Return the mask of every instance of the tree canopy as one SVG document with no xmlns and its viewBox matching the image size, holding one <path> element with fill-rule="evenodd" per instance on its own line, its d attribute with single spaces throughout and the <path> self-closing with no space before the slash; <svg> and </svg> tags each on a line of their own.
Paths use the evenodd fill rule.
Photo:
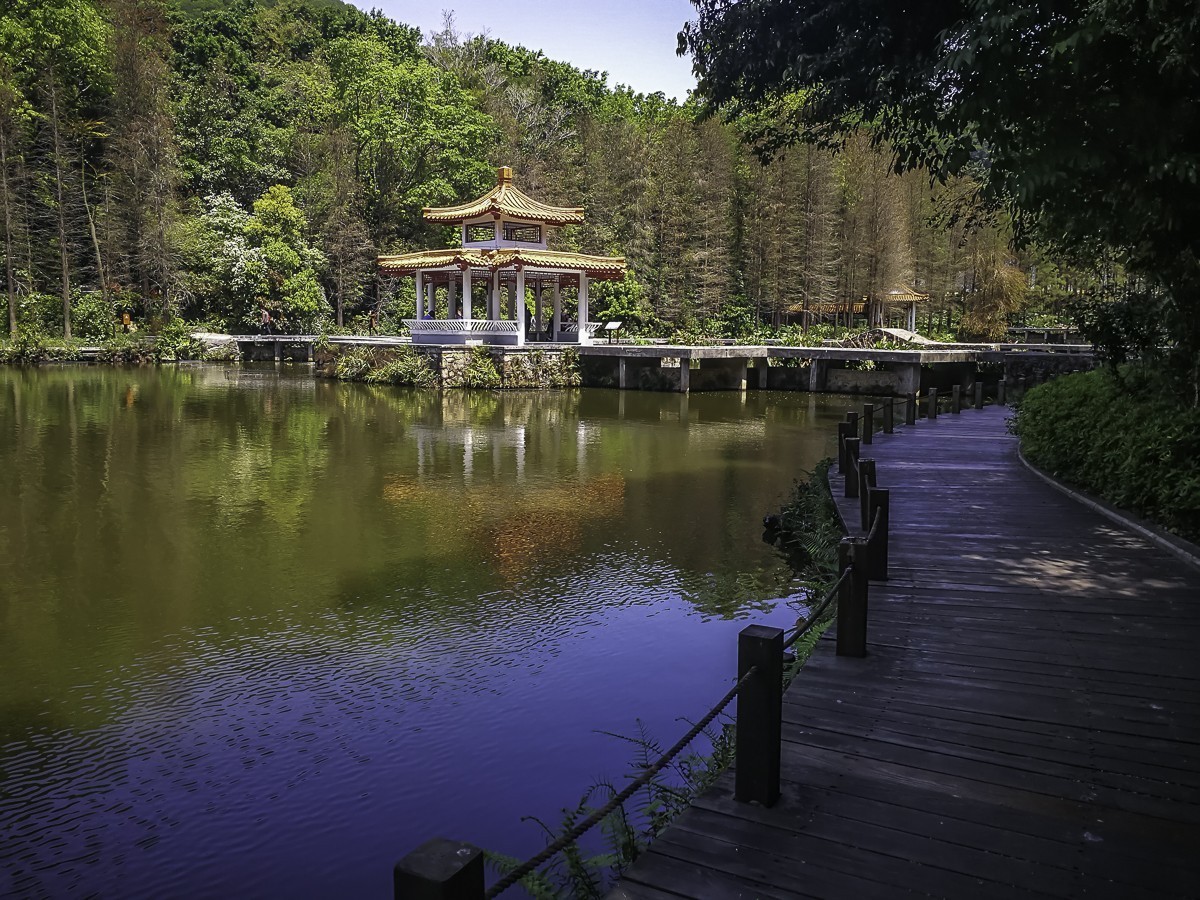
<svg viewBox="0 0 1200 900">
<path fill-rule="evenodd" d="M 919 325 L 927 334 L 999 339 L 1013 316 L 1037 313 L 1059 322 L 1071 297 L 1125 278 L 1111 261 L 1080 267 L 1042 246 L 1013 249 L 1010 219 L 979 204 L 987 158 L 954 172 L 923 150 L 942 183 L 932 185 L 927 170 L 895 175 L 885 144 L 871 145 L 868 119 L 919 122 L 894 104 L 867 105 L 824 134 L 839 150 L 781 142 L 769 163 L 756 159 L 745 142 L 783 129 L 817 94 L 771 90 L 757 109 L 729 123 L 703 115 L 699 103 L 639 93 L 536 51 L 457 31 L 451 18 L 433 34 L 346 5 L 320 0 L 238 0 L 181 4 L 157 0 L 13 0 L 0 6 L 0 227 L 9 333 L 26 326 L 95 340 L 127 309 L 143 317 L 151 331 L 174 316 L 238 331 L 258 324 L 263 306 L 283 325 L 307 330 L 364 327 L 373 309 L 385 330 L 413 312 L 414 284 L 377 277 L 375 255 L 454 245 L 457 232 L 423 222 L 420 209 L 473 198 L 491 185 L 496 165 L 512 166 L 522 189 L 550 204 L 586 207 L 587 220 L 551 234 L 554 248 L 627 257 L 629 280 L 595 289 L 595 306 L 648 332 L 682 338 L 783 336 L 775 328 L 844 327 L 898 288 L 926 293 Z M 880 67 L 918 56 L 918 42 L 904 34 L 905 16 L 879 3 L 882 28 L 856 30 L 851 37 Z M 850 74 L 840 91 L 859 104 L 872 96 Z M 903 93 L 914 96 L 924 77 L 911 76 Z M 827 47 L 842 47 L 833 19 Z"/>
<path fill-rule="evenodd" d="M 1133 0 L 924 0 L 902 4 L 876 0 L 693 0 L 700 14 L 680 34 L 680 51 L 693 53 L 702 95 L 715 106 L 752 123 L 752 137 L 764 153 L 800 140 L 837 144 L 863 127 L 892 148 L 898 170 L 922 167 L 941 180 L 971 172 L 988 198 L 1009 205 L 1019 237 L 1036 237 L 1070 252 L 1092 256 L 1114 249 L 1166 299 L 1162 310 L 1180 360 L 1197 376 L 1200 350 L 1200 105 L 1200 6 L 1191 0 L 1146 3 Z"/>
</svg>

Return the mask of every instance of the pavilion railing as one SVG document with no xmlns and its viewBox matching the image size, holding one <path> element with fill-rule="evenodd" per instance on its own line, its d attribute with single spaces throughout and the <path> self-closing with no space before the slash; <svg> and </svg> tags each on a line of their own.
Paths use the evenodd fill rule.
<svg viewBox="0 0 1200 900">
<path fill-rule="evenodd" d="M 939 396 L 935 389 L 876 404 L 865 404 L 861 415 L 851 410 L 837 429 L 837 469 L 844 478 L 844 497 L 859 499 L 857 515 L 844 520 L 845 535 L 838 545 L 838 579 L 801 624 L 787 634 L 778 628 L 750 624 L 739 633 L 737 680 L 727 693 L 672 747 L 604 805 L 530 859 L 507 873 L 490 887 L 485 887 L 484 852 L 467 843 L 442 839 L 431 840 L 401 859 L 394 868 L 394 888 L 396 900 L 491 900 L 573 844 L 661 771 L 737 697 L 734 800 L 771 807 L 780 797 L 784 652 L 820 622 L 830 605 L 836 603 L 836 652 L 838 656 L 863 657 L 867 654 L 869 582 L 888 580 L 890 492 L 878 486 L 875 460 L 861 455 L 862 444 L 871 445 L 878 430 L 890 435 L 895 429 L 895 409 L 903 408 L 905 425 L 915 425 L 922 405 L 933 420 L 946 400 L 952 414 L 960 411 L 967 396 L 975 409 L 983 408 L 985 392 L 980 381 Z M 993 393 L 996 403 L 1005 404 L 1008 387 L 1002 378 Z"/>
<path fill-rule="evenodd" d="M 592 338 L 603 326 L 603 322 L 585 322 L 583 328 L 583 332 L 586 338 Z M 578 334 L 580 330 L 579 324 L 575 322 L 567 322 L 561 324 L 560 333 L 569 334 Z"/>
<path fill-rule="evenodd" d="M 519 324 L 516 320 L 448 319 L 404 319 L 404 323 L 412 333 L 493 334 L 519 334 Z"/>
</svg>

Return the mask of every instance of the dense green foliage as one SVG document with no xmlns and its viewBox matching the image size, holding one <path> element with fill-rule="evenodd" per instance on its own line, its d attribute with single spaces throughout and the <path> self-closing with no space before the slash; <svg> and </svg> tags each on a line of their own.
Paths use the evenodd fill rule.
<svg viewBox="0 0 1200 900">
<path fill-rule="evenodd" d="M 1031 462 L 1069 483 L 1193 540 L 1200 540 L 1200 411 L 1166 389 L 1162 377 L 1140 368 L 1125 367 L 1116 372 L 1104 370 L 1061 377 L 1029 391 L 1018 408 L 1014 429 L 1021 439 L 1022 450 Z"/>
<path fill-rule="evenodd" d="M 838 573 L 837 547 L 842 535 L 840 519 L 828 485 L 828 477 L 831 461 L 827 459 L 821 462 L 807 478 L 794 483 L 791 498 L 769 525 L 771 537 L 783 553 L 796 573 L 810 585 L 815 593 L 822 593 L 821 589 L 835 580 Z"/>
<path fill-rule="evenodd" d="M 631 275 L 622 283 L 594 286 L 596 316 L 621 319 L 640 333 L 753 336 L 784 323 L 844 323 L 893 289 L 915 287 L 934 298 L 920 311 L 920 329 L 995 338 L 1022 309 L 1062 318 L 1070 298 L 1121 275 L 1109 265 L 1078 271 L 1034 248 L 1015 255 L 1006 218 L 981 214 L 970 176 L 930 189 L 926 173 L 894 176 L 887 157 L 857 133 L 840 154 L 799 146 L 763 166 L 743 145 L 749 124 L 703 119 L 699 106 L 610 88 L 603 77 L 488 38 L 459 35 L 451 24 L 432 35 L 343 4 L 313 0 L 236 0 L 228 4 L 185 3 L 186 12 L 161 0 L 11 0 L 0 12 L 0 210 L 10 334 L 22 323 L 102 341 L 125 310 L 151 333 L 175 316 L 237 331 L 258 327 L 264 308 L 286 330 L 362 328 L 366 311 L 378 307 L 380 328 L 395 331 L 414 305 L 412 281 L 377 281 L 372 260 L 379 253 L 449 245 L 455 232 L 423 223 L 420 207 L 469 199 L 490 186 L 496 165 L 512 165 L 521 188 L 548 202 L 586 206 L 588 221 L 553 235 L 556 248 L 627 256 Z"/>
<path fill-rule="evenodd" d="M 1139 278 L 1121 292 L 1132 313 L 1162 324 L 1167 340 L 1164 363 L 1200 397 L 1200 144 L 1196 99 L 1200 92 L 1200 6 L 1191 0 L 1137 3 L 1126 0 L 1069 0 L 1057 3 L 1004 0 L 929 0 L 901 5 L 874 0 L 768 0 L 732 4 L 720 0 L 695 0 L 700 19 L 683 30 L 679 42 L 695 54 L 701 93 L 745 122 L 767 152 L 802 138 L 828 145 L 855 139 L 862 128 L 893 149 L 897 170 L 926 169 L 942 180 L 970 175 L 989 204 L 1002 203 L 1012 212 L 1018 232 L 1085 258 L 1119 257 Z"/>
</svg>

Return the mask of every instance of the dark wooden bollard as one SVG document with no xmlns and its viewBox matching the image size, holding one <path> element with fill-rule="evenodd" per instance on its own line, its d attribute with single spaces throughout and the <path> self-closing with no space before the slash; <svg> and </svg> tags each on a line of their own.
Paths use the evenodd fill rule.
<svg viewBox="0 0 1200 900">
<path fill-rule="evenodd" d="M 1006 405 L 1006 382 L 1005 378 L 1001 377 L 998 382 L 997 389 L 997 403 L 1000 405 Z"/>
<path fill-rule="evenodd" d="M 742 802 L 755 802 L 768 807 L 773 805 L 779 797 L 782 702 L 783 630 L 776 628 L 750 624 L 738 634 L 738 675 L 739 681 L 753 667 L 758 668 L 738 694 L 737 719 L 735 746 L 735 800 Z"/>
<path fill-rule="evenodd" d="M 863 411 L 862 443 L 868 445 L 873 443 L 874 421 L 874 404 L 864 404 Z"/>
<path fill-rule="evenodd" d="M 869 527 L 868 516 L 868 507 L 869 491 L 876 485 L 876 469 L 875 460 L 871 458 L 859 459 L 858 471 L 859 477 L 859 490 L 861 527 L 865 530 Z"/>
<path fill-rule="evenodd" d="M 981 410 L 984 405 L 984 388 L 982 380 L 977 380 L 974 385 L 974 393 L 973 404 L 975 410 Z"/>
<path fill-rule="evenodd" d="M 952 393 L 951 410 L 952 414 L 960 414 L 962 406 L 962 387 L 958 384 L 952 385 Z"/>
<path fill-rule="evenodd" d="M 838 435 L 838 474 L 845 475 L 847 472 L 849 463 L 846 454 L 846 440 L 855 436 L 852 426 L 848 423 L 838 423 L 837 429 Z"/>
<path fill-rule="evenodd" d="M 844 489 L 844 496 L 848 498 L 856 498 L 860 495 L 858 491 L 859 483 L 859 473 L 860 439 L 856 437 L 848 437 L 844 442 L 846 449 L 846 465 Z"/>
<path fill-rule="evenodd" d="M 936 388 L 930 388 L 928 392 L 927 418 L 932 419 L 936 419 L 938 414 L 938 393 Z"/>
<path fill-rule="evenodd" d="M 484 856 L 481 850 L 468 843 L 439 838 L 427 842 L 408 854 L 395 865 L 393 875 L 395 900 L 482 900 L 485 892 Z"/>
<path fill-rule="evenodd" d="M 837 601 L 837 656 L 862 657 L 866 655 L 866 639 L 868 594 L 865 552 L 865 541 L 857 538 L 844 538 L 839 545 L 839 569 L 843 571 L 850 565 L 852 573 L 842 582 Z"/>
<path fill-rule="evenodd" d="M 884 434 L 894 434 L 894 413 L 895 401 L 890 399 L 882 409 L 882 429 Z"/>
<path fill-rule="evenodd" d="M 914 393 L 909 393 L 906 395 L 905 412 L 905 424 L 911 426 L 915 424 L 917 417 L 917 395 Z"/>
<path fill-rule="evenodd" d="M 873 487 L 869 490 L 868 515 L 870 523 L 868 530 L 875 529 L 875 534 L 868 545 L 869 561 L 869 577 L 876 580 L 886 581 L 888 577 L 889 531 L 890 497 L 888 489 Z"/>
</svg>

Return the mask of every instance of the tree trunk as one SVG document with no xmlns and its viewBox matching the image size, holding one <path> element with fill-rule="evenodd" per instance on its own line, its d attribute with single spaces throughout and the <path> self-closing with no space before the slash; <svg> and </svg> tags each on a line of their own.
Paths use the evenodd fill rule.
<svg viewBox="0 0 1200 900">
<path fill-rule="evenodd" d="M 7 145 L 7 135 L 0 131 L 0 195 L 3 207 L 6 290 L 9 334 L 15 336 L 17 328 L 17 306 L 15 278 L 13 264 L 13 242 L 12 237 L 13 229 L 11 209 Z"/>
<path fill-rule="evenodd" d="M 50 85 L 50 124 L 52 130 L 58 239 L 61 270 L 61 287 L 63 318 L 63 335 L 66 340 L 71 339 L 70 265 L 69 260 L 65 203 L 65 191 L 63 165 L 64 150 L 58 113 L 58 94 L 56 82 L 52 73 L 49 77 Z"/>
<path fill-rule="evenodd" d="M 91 206 L 88 200 L 86 182 L 86 163 L 81 159 L 81 178 L 80 191 L 86 215 L 97 264 L 97 277 L 99 282 L 101 295 L 105 302 L 109 300 L 106 275 L 100 243 Z"/>
</svg>

